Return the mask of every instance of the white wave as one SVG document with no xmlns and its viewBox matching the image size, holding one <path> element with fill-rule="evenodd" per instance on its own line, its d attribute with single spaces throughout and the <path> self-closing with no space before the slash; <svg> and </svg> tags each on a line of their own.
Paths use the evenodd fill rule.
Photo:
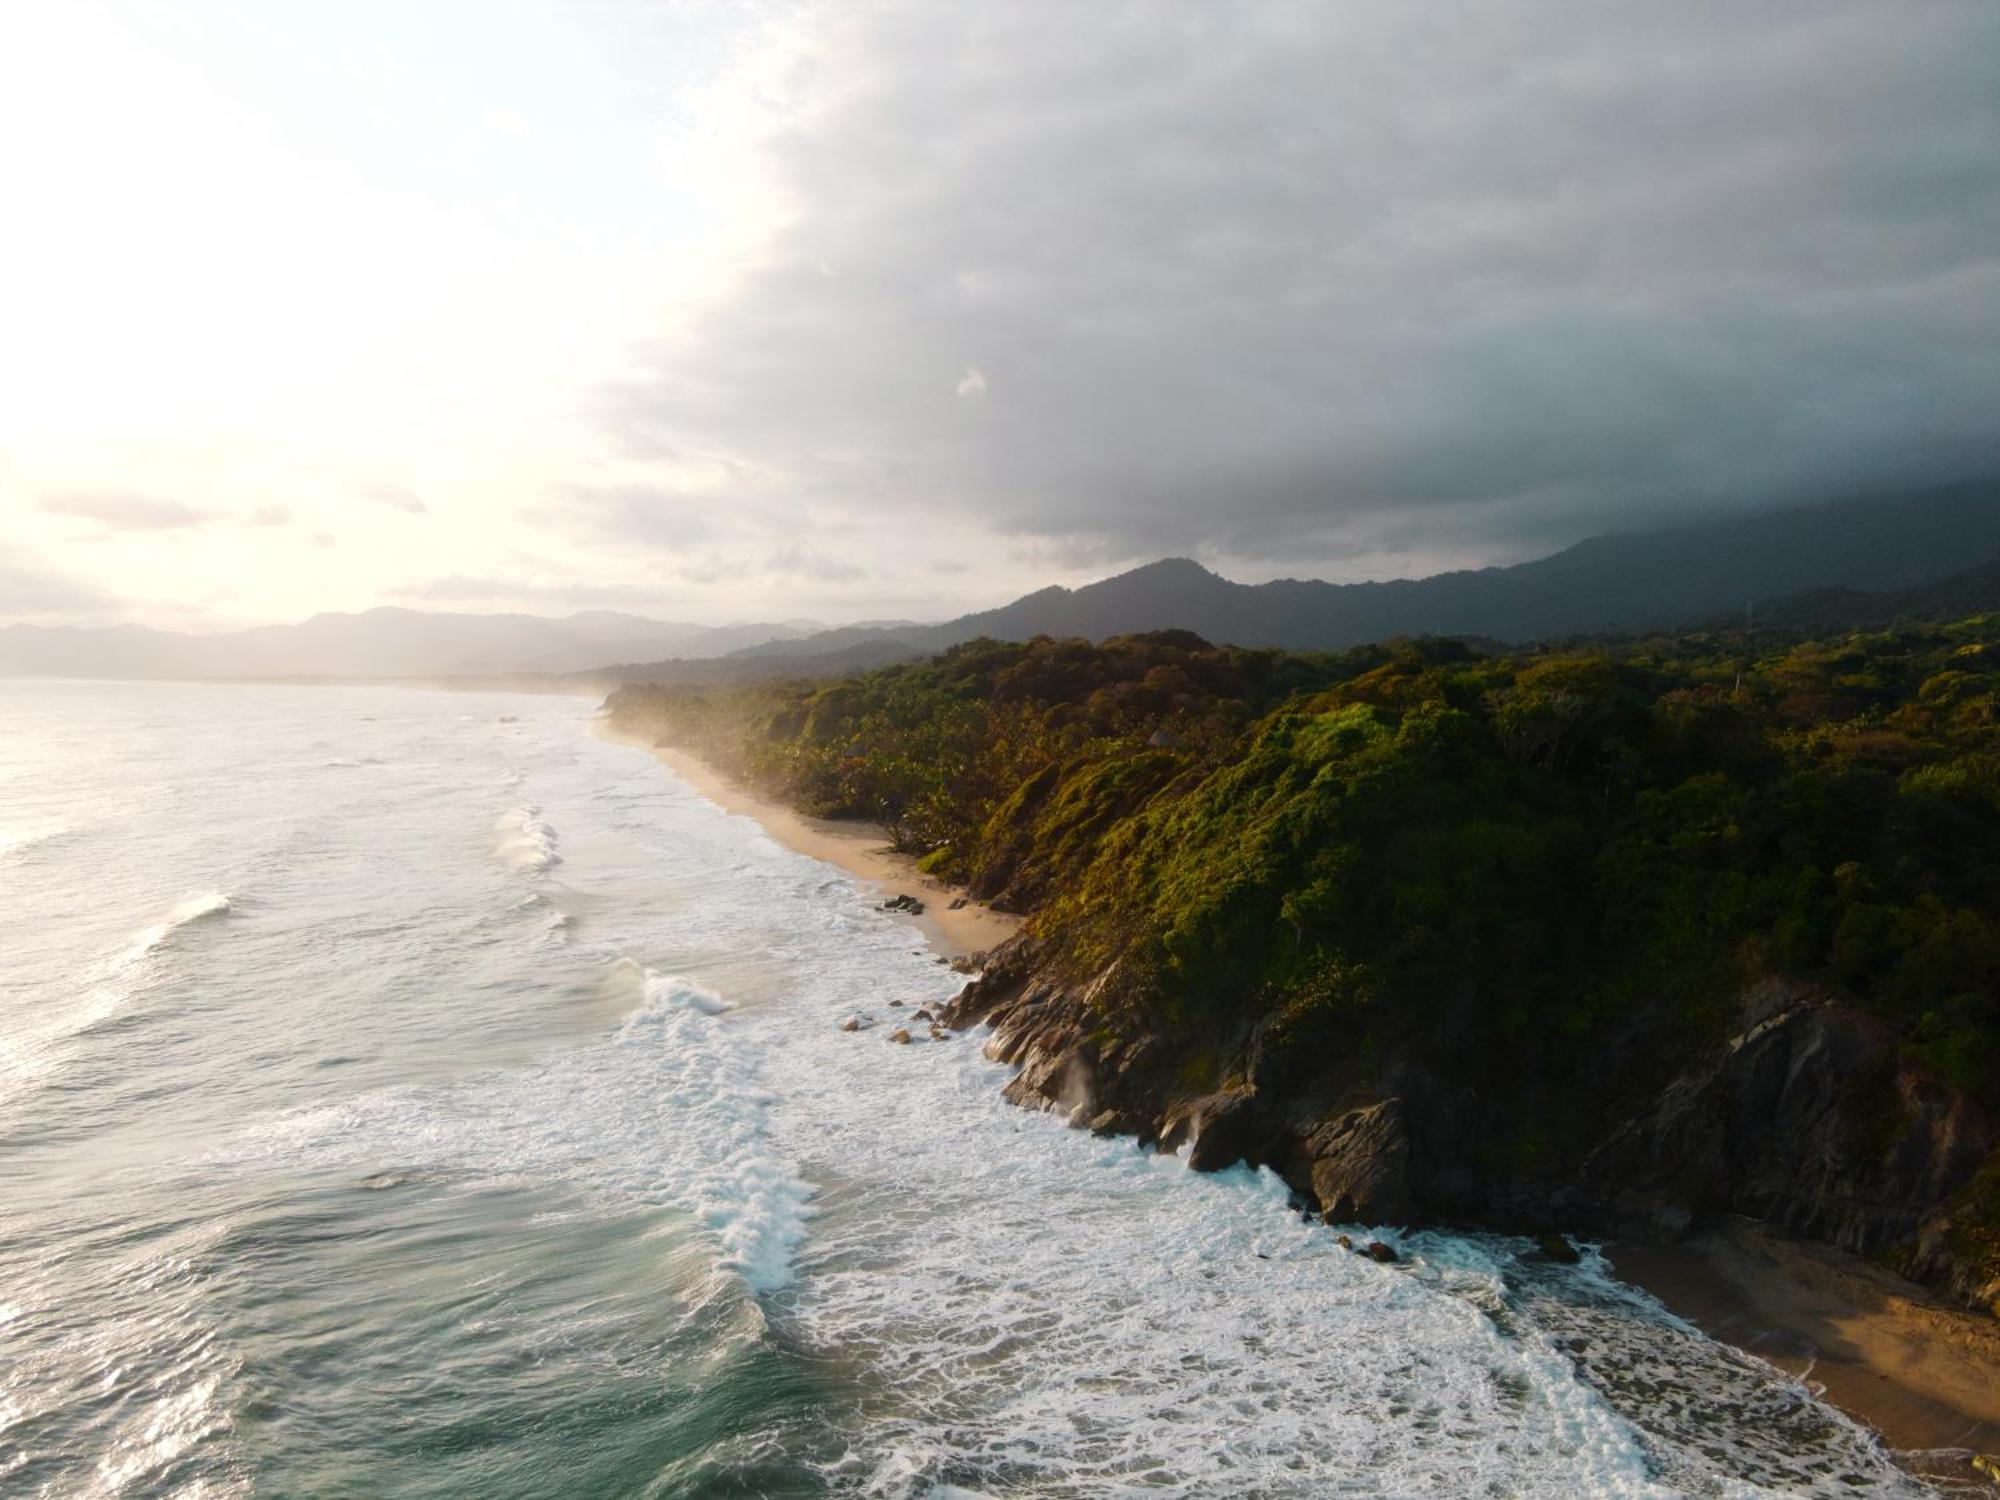
<svg viewBox="0 0 2000 1500">
<path fill-rule="evenodd" d="M 667 1206 L 687 1214 L 711 1240 L 716 1270 L 756 1293 L 773 1292 L 790 1282 L 792 1253 L 804 1236 L 809 1189 L 769 1140 L 771 1096 L 761 1081 L 755 1053 L 734 1036 L 725 1001 L 700 985 L 622 960 L 617 974 L 641 999 L 609 1040 L 523 1071 L 482 1075 L 448 1085 L 392 1091 L 281 1118 L 255 1131 L 211 1159 L 218 1162 L 275 1156 L 357 1165 L 365 1173 L 460 1173 L 482 1178 L 517 1176 L 579 1188 L 617 1203 Z"/>
<path fill-rule="evenodd" d="M 675 975 L 663 975 L 649 969 L 645 973 L 642 993 L 650 1004 L 683 1006 L 709 1016 L 719 1015 L 731 1009 L 730 1004 L 718 995 L 688 979 Z"/>
<path fill-rule="evenodd" d="M 567 943 L 577 924 L 576 914 L 559 906 L 542 890 L 532 890 L 516 902 L 512 909 L 518 912 L 534 912 L 540 915 L 540 928 L 536 940 L 538 945 L 545 946 Z"/>
<path fill-rule="evenodd" d="M 207 891 L 190 896 L 175 906 L 163 920 L 142 930 L 132 950 L 134 956 L 149 953 L 167 944 L 180 929 L 204 920 L 229 915 L 234 909 L 232 897 L 219 891 Z"/>
<path fill-rule="evenodd" d="M 54 1010 L 0 1030 L 0 1098 L 57 1067 L 62 1043 L 102 1026 L 123 1011 L 148 982 L 159 954 L 172 946 L 177 934 L 190 926 L 226 916 L 235 909 L 231 896 L 218 891 L 205 891 L 184 898 L 160 920 L 139 930 L 127 945 L 100 963 L 84 987 L 81 1003 L 65 1009 Z"/>
<path fill-rule="evenodd" d="M 37 828 L 0 830 L 0 862 L 11 860 L 58 839 L 70 831 L 68 825 L 61 823 Z"/>
<path fill-rule="evenodd" d="M 496 822 L 497 843 L 494 850 L 496 857 L 512 868 L 529 873 L 542 873 L 561 863 L 556 830 L 539 816 L 539 809 L 524 806 L 505 813 Z"/>
<path fill-rule="evenodd" d="M 1386 1267 L 1340 1249 L 1328 1229 L 1302 1219 L 1270 1172 L 1190 1173 L 1181 1160 L 1064 1128 L 1054 1117 L 1022 1113 L 997 1098 L 1007 1072 L 982 1059 L 976 1036 L 941 1046 L 899 1047 L 825 1026 L 769 1040 L 765 1076 L 784 1102 L 772 1135 L 809 1176 L 838 1173 L 844 1193 L 800 1252 L 790 1317 L 808 1343 L 862 1363 L 882 1400 L 831 1479 L 867 1494 L 916 1498 L 953 1482 L 1040 1495 L 1508 1494 L 1543 1497 L 1912 1493 L 1864 1435 L 1787 1382 L 1688 1330 L 1665 1327 L 1641 1302 L 1602 1295 L 1591 1276 L 1537 1271 L 1505 1246 L 1444 1235 L 1394 1236 L 1404 1259 Z"/>
</svg>

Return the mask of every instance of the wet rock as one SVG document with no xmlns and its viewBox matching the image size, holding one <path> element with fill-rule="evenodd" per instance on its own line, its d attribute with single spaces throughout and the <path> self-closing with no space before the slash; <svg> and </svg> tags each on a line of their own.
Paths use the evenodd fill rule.
<svg viewBox="0 0 2000 1500">
<path fill-rule="evenodd" d="M 847 1016 L 840 1024 L 841 1031 L 850 1033 L 868 1029 L 874 1024 L 871 1018 L 856 1014 Z"/>
<path fill-rule="evenodd" d="M 2000 1118 L 1900 1055 L 1894 1028 L 1795 981 L 1761 980 L 1741 994 L 1741 1016 L 1728 1041 L 1674 1057 L 1677 1077 L 1592 1134 L 1595 1145 L 1530 1173 L 1496 1173 L 1480 1167 L 1490 1145 L 1519 1119 L 1523 1101 L 1486 1092 L 1393 1049 L 1377 1059 L 1290 1057 L 1251 1031 L 1196 1039 L 1133 1021 L 1108 1029 L 1102 996 L 1121 992 L 1121 959 L 1093 975 L 1066 974 L 1049 942 L 1027 932 L 954 969 L 980 971 L 943 1010 L 956 1028 L 986 1027 L 984 1054 L 1018 1070 L 1003 1092 L 1010 1101 L 1068 1115 L 1087 1103 L 1089 1128 L 1136 1133 L 1170 1151 L 1193 1142 L 1192 1165 L 1223 1168 L 1240 1159 L 1269 1167 L 1335 1226 L 1473 1223 L 1528 1237 L 1521 1248 L 1532 1257 L 1543 1227 L 1560 1223 L 1591 1237 L 1675 1238 L 1702 1217 L 1738 1212 L 1863 1256 L 1892 1256 L 1901 1271 L 1975 1308 L 2000 1310 L 2000 1277 L 1982 1256 L 1966 1256 L 1961 1232 L 1971 1182 L 2000 1142 Z M 1552 1079 L 1525 1106 L 1559 1112 L 1571 1107 L 1568 1080 Z M 1629 1041 L 1611 1038 L 1591 1066 L 1616 1067 Z M 1476 985 L 1452 1003 L 1469 1016 L 1482 1014 Z M 1202 1094 L 1224 1078 L 1243 1081 L 1223 1093 Z"/>
<path fill-rule="evenodd" d="M 1221 1170 L 1254 1155 L 1269 1132 L 1260 1119 L 1254 1097 L 1247 1094 L 1221 1094 L 1199 1102 L 1197 1133 L 1188 1157 L 1190 1167 L 1198 1171 Z"/>
<path fill-rule="evenodd" d="M 1370 1241 L 1362 1249 L 1362 1253 L 1372 1260 L 1381 1263 L 1395 1263 L 1399 1258 L 1395 1249 L 1382 1241 Z"/>
<path fill-rule="evenodd" d="M 901 1045 L 909 1044 L 912 1040 L 910 1032 L 905 1028 L 898 1028 L 890 1034 L 888 1039 L 891 1043 Z"/>
<path fill-rule="evenodd" d="M 1402 1098 L 1392 1098 L 1361 1108 L 1352 1109 L 1320 1124 L 1305 1138 L 1304 1150 L 1309 1166 L 1309 1183 L 1329 1222 L 1406 1222 L 1414 1216 L 1409 1177 L 1409 1147 L 1406 1111 Z"/>
<path fill-rule="evenodd" d="M 968 903 L 965 897 L 961 896 L 952 900 L 949 904 L 948 910 L 959 910 L 964 908 Z"/>
<path fill-rule="evenodd" d="M 913 1020 L 921 1022 L 930 1022 L 936 1019 L 934 1014 L 927 1006 L 917 1009 L 913 1014 Z"/>
<path fill-rule="evenodd" d="M 897 999 L 889 1002 L 891 1008 L 904 1008 L 906 1004 L 905 1000 Z"/>
<path fill-rule="evenodd" d="M 1575 1265 L 1581 1261 L 1581 1253 L 1564 1236 L 1557 1234 L 1545 1234 L 1537 1238 L 1536 1245 L 1542 1255 L 1553 1262 L 1566 1265 Z"/>
<path fill-rule="evenodd" d="M 882 903 L 881 910 L 902 912 L 912 915 L 921 915 L 925 909 L 924 903 L 913 895 L 905 893 L 896 896 Z"/>
<path fill-rule="evenodd" d="M 987 956 L 985 952 L 977 952 L 952 957 L 948 964 L 954 972 L 967 975 L 977 975 L 984 967 Z"/>
<path fill-rule="evenodd" d="M 1354 1243 L 1351 1237 L 1344 1233 L 1342 1233 L 1337 1236 L 1336 1242 L 1340 1248 L 1351 1251 L 1354 1247 Z"/>
<path fill-rule="evenodd" d="M 950 1039 L 951 1033 L 939 1025 L 933 1024 L 929 1029 L 929 1035 L 933 1041 L 945 1041 Z"/>
</svg>

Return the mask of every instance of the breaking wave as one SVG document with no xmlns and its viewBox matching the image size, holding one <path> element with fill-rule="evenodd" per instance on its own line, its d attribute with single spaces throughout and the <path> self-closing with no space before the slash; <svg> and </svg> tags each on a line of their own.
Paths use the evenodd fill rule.
<svg viewBox="0 0 2000 1500">
<path fill-rule="evenodd" d="M 513 869 L 530 873 L 542 873 L 561 863 L 556 830 L 539 816 L 539 810 L 532 806 L 511 810 L 496 821 L 497 842 L 495 848 L 496 857 Z"/>
<path fill-rule="evenodd" d="M 232 898 L 222 892 L 210 891 L 190 896 L 178 904 L 162 921 L 143 930 L 137 938 L 133 952 L 135 957 L 150 953 L 168 944 L 181 929 L 209 919 L 228 916 L 234 909 Z"/>
<path fill-rule="evenodd" d="M 770 1141 L 771 1095 L 760 1078 L 756 1057 L 730 1030 L 727 1001 L 695 982 L 621 959 L 609 979 L 640 999 L 610 1039 L 523 1071 L 481 1075 L 448 1085 L 381 1093 L 287 1117 L 213 1159 L 223 1161 L 276 1155 L 355 1165 L 372 1178 L 384 1173 L 521 1177 L 582 1189 L 617 1204 L 665 1206 L 689 1215 L 712 1245 L 714 1270 L 758 1294 L 788 1285 L 793 1253 L 804 1237 L 810 1190 Z"/>
<path fill-rule="evenodd" d="M 70 831 L 68 825 L 59 824 L 53 826 L 26 831 L 18 830 L 0 832 L 0 864 L 25 855 L 38 848 L 60 839 Z"/>
</svg>

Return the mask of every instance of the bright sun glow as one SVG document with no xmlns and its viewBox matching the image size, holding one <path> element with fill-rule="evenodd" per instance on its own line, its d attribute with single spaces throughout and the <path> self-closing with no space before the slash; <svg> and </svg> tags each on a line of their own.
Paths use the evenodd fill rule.
<svg viewBox="0 0 2000 1500">
<path fill-rule="evenodd" d="M 647 21 L 606 8 L 356 5 L 258 13 L 217 4 L 18 6 L 0 19 L 0 108 L 10 226 L 0 282 L 0 534 L 26 555 L 84 561 L 90 584 L 163 623 L 247 621 L 375 602 L 386 588 L 453 575 L 565 576 L 562 544 L 522 522 L 554 484 L 623 473 L 585 411 L 595 385 L 616 377 L 632 343 L 669 327 L 759 241 L 769 209 L 741 155 L 749 111 L 729 90 L 731 52 L 749 33 L 739 18 L 668 7 Z"/>
</svg>

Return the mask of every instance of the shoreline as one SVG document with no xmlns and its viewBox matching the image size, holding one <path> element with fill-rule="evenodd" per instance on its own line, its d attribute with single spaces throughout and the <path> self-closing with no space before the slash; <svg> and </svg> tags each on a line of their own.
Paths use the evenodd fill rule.
<svg viewBox="0 0 2000 1500">
<path fill-rule="evenodd" d="M 1905 1467 L 1923 1478 L 1990 1488 L 1996 1480 L 1971 1468 L 1971 1456 L 2000 1454 L 2000 1323 L 1940 1301 L 1907 1280 L 1831 1247 L 1790 1238 L 1759 1222 L 1739 1218 L 1674 1245 L 1611 1243 L 1603 1249 L 1615 1272 L 1712 1338 L 1742 1350 L 1803 1381 L 1837 1409 L 1872 1430 Z"/>
<path fill-rule="evenodd" d="M 1807 1384 L 1831 1405 L 1877 1434 L 1885 1449 L 1918 1477 L 1979 1490 L 1997 1483 L 1970 1466 L 1971 1456 L 2000 1454 L 2000 1324 L 1932 1298 L 1914 1284 L 1830 1247 L 1789 1239 L 1760 1224 L 1742 1219 L 1675 1245 L 1616 1242 L 1603 1251 L 1616 1273 L 1713 1339 L 1744 1351 Z M 948 903 L 963 893 L 919 871 L 913 858 L 890 850 L 879 824 L 808 817 L 754 790 L 692 752 L 674 746 L 651 746 L 600 721 L 601 733 L 648 751 L 695 790 L 730 813 L 748 817 L 780 844 L 852 874 L 882 900 L 908 892 L 920 893 L 926 911 L 910 920 L 939 954 L 953 959 L 990 950 L 1019 930 L 1022 919 L 970 902 L 954 911 Z"/>
<path fill-rule="evenodd" d="M 996 911 L 970 898 L 963 890 L 919 871 L 915 859 L 890 848 L 882 826 L 858 820 L 813 818 L 800 813 L 759 792 L 694 753 L 678 746 L 646 745 L 639 737 L 622 734 L 600 719 L 600 731 L 608 737 L 644 749 L 697 792 L 729 813 L 750 818 L 772 839 L 791 850 L 832 865 L 854 877 L 877 897 L 876 905 L 900 895 L 915 895 L 925 904 L 922 914 L 904 916 L 943 959 L 956 960 L 986 953 L 1014 935 L 1023 923 L 1020 917 Z"/>
</svg>

